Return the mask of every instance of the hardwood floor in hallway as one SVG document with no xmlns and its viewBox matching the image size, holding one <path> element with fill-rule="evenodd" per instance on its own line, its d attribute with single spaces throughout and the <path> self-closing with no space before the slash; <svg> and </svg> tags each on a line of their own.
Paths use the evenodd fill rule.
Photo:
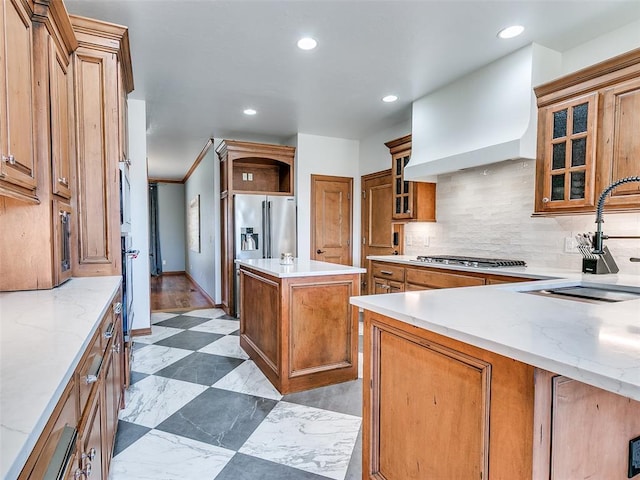
<svg viewBox="0 0 640 480">
<path fill-rule="evenodd" d="M 165 274 L 158 276 L 151 276 L 151 312 L 163 311 L 166 312 L 189 309 L 201 309 L 215 307 L 210 301 L 184 273 L 174 274 Z"/>
</svg>

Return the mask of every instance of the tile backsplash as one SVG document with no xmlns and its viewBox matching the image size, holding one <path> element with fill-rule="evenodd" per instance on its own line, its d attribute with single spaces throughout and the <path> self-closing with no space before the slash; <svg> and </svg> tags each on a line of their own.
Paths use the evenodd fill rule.
<svg viewBox="0 0 640 480">
<path fill-rule="evenodd" d="M 528 265 L 581 271 L 581 258 L 578 253 L 565 253 L 565 238 L 572 238 L 578 233 L 595 231 L 595 214 L 548 217 L 532 217 L 534 198 L 535 160 L 513 160 L 439 176 L 437 188 L 437 223 L 409 223 L 405 228 L 405 255 L 433 254 L 471 255 L 525 260 Z M 640 257 L 640 239 L 626 240 L 605 240 L 620 269 L 620 273 L 640 274 L 640 263 L 630 263 L 629 257 Z M 603 231 L 610 235 L 640 235 L 640 213 L 605 213 Z"/>
</svg>

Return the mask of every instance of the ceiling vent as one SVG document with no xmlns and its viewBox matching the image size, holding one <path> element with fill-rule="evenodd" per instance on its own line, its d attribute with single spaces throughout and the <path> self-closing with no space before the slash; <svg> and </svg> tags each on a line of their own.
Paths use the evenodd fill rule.
<svg viewBox="0 0 640 480">
<path fill-rule="evenodd" d="M 560 73 L 561 54 L 536 44 L 531 44 L 477 70 L 414 102 L 412 106 L 412 157 L 405 170 L 405 179 L 417 181 L 436 181 L 437 175 L 507 160 L 521 158 L 534 159 L 536 155 L 537 109 L 533 87 L 557 77 Z"/>
</svg>

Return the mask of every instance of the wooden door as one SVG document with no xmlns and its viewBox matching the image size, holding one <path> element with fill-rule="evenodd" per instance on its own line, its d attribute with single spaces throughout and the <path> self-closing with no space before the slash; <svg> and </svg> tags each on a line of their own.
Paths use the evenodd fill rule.
<svg viewBox="0 0 640 480">
<path fill-rule="evenodd" d="M 353 179 L 348 177 L 342 177 L 311 175 L 311 259 L 316 260 L 346 265 L 352 265 L 352 248 L 351 244 L 352 230 L 352 201 Z"/>
<path fill-rule="evenodd" d="M 365 267 L 367 255 L 390 255 L 403 253 L 403 224 L 392 223 L 392 200 L 393 194 L 391 169 L 363 176 L 361 181 L 362 189 L 361 229 L 362 239 L 361 266 Z"/>
</svg>

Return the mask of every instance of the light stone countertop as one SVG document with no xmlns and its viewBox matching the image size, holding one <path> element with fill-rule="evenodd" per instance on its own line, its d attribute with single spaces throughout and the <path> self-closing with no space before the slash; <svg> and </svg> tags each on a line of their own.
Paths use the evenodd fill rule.
<svg viewBox="0 0 640 480">
<path fill-rule="evenodd" d="M 49 290 L 10 292 L 0 293 L 0 478 L 13 479 L 17 477 L 35 444 L 87 346 L 120 286 L 121 276 L 72 278 L 60 287 Z"/>
<path fill-rule="evenodd" d="M 523 293 L 530 290 L 581 284 L 588 285 L 607 285 L 614 289 L 626 288 L 640 293 L 640 277 L 633 275 L 596 275 L 527 268 L 482 269 L 465 267 L 437 266 L 454 270 L 479 271 L 503 275 L 526 276 L 544 279 L 530 282 L 352 297 L 350 301 L 357 306 L 407 323 L 517 360 L 640 401 L 640 299 L 613 303 L 588 303 Z M 394 262 L 416 264 L 410 257 L 400 257 Z M 386 260 L 390 257 L 368 257 L 374 259 Z"/>
<path fill-rule="evenodd" d="M 293 264 L 287 265 L 280 265 L 280 259 L 261 259 L 235 260 L 235 264 L 252 268 L 261 272 L 278 278 L 319 276 L 332 275 L 361 274 L 367 271 L 363 268 L 336 264 L 318 261 L 294 259 Z"/>
</svg>

